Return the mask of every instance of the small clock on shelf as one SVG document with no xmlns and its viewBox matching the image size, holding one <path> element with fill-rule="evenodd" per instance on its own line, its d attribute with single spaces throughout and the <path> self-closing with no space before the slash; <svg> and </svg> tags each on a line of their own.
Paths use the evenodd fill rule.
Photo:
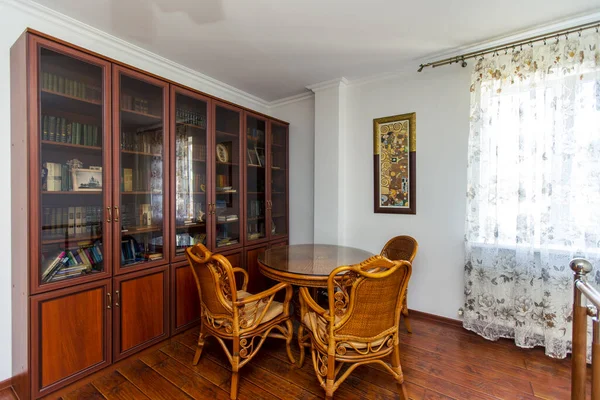
<svg viewBox="0 0 600 400">
<path fill-rule="evenodd" d="M 217 144 L 216 147 L 216 153 L 218 161 L 221 162 L 225 163 L 229 161 L 229 156 L 228 151 L 226 146 L 222 144 Z"/>
</svg>

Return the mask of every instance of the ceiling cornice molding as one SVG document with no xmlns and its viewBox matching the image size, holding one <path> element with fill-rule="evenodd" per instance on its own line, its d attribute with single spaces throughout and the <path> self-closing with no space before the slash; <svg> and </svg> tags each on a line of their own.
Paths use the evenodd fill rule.
<svg viewBox="0 0 600 400">
<path fill-rule="evenodd" d="M 473 44 L 459 47 L 428 55 L 413 61 L 415 70 L 418 68 L 419 64 L 423 64 L 434 61 L 438 59 L 450 58 L 461 54 L 479 51 L 488 48 L 498 46 L 503 44 L 521 40 L 559 30 L 567 29 L 576 26 L 594 22 L 600 20 L 600 11 L 596 11 L 565 19 L 535 26 L 535 27 Z"/>
<path fill-rule="evenodd" d="M 348 85 L 348 81 L 345 77 L 341 77 L 326 81 L 306 86 L 306 88 L 316 93 L 320 91 L 326 90 L 332 88 L 337 88 Z"/>
<path fill-rule="evenodd" d="M 299 94 L 283 98 L 273 101 L 269 102 L 268 107 L 269 109 L 283 106 L 297 102 L 314 97 L 314 93 L 311 91 L 307 91 Z"/>
<path fill-rule="evenodd" d="M 4 4 L 26 13 L 34 15 L 39 18 L 61 26 L 61 28 L 71 31 L 76 35 L 80 35 L 100 42 L 104 46 L 132 54 L 137 58 L 160 67 L 168 69 L 175 74 L 183 75 L 203 87 L 208 87 L 230 95 L 232 99 L 225 99 L 235 102 L 235 98 L 240 98 L 250 103 L 254 103 L 268 110 L 270 103 L 258 97 L 170 60 L 89 25 L 44 6 L 29 0 L 0 0 L 0 4 Z"/>
</svg>

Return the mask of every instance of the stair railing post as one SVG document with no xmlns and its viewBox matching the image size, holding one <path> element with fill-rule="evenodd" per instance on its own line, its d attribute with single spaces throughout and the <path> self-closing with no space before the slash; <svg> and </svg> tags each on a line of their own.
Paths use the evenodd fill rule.
<svg viewBox="0 0 600 400">
<path fill-rule="evenodd" d="M 572 334 L 572 355 L 571 400 L 584 400 L 586 397 L 586 375 L 587 331 L 587 309 L 581 292 L 578 288 L 577 282 L 586 282 L 586 275 L 592 270 L 592 266 L 587 260 L 578 258 L 570 261 L 570 266 L 574 273 L 574 294 Z"/>
</svg>

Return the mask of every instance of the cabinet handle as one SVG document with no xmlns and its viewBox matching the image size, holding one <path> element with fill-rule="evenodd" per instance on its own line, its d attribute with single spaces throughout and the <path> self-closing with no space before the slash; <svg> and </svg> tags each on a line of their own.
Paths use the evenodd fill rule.
<svg viewBox="0 0 600 400">
<path fill-rule="evenodd" d="M 112 215 L 111 208 L 109 205 L 107 208 L 107 221 L 105 222 L 110 223 L 112 219 Z"/>
<path fill-rule="evenodd" d="M 112 300 L 111 298 L 111 294 L 109 291 L 107 294 L 108 300 L 107 309 L 111 309 Z"/>
<path fill-rule="evenodd" d="M 119 290 L 116 290 L 115 292 L 116 296 L 116 300 L 115 305 L 117 307 L 119 307 L 120 297 Z"/>
<path fill-rule="evenodd" d="M 119 210 L 118 206 L 114 206 L 115 211 L 115 215 L 114 222 L 119 222 Z"/>
<path fill-rule="evenodd" d="M 215 213 L 215 208 L 213 203 L 209 203 L 209 214 L 210 214 L 214 215 Z"/>
</svg>

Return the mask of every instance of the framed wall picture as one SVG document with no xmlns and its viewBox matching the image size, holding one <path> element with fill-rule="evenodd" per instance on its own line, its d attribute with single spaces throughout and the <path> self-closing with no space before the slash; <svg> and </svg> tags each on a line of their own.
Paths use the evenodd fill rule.
<svg viewBox="0 0 600 400">
<path fill-rule="evenodd" d="M 374 213 L 416 214 L 416 112 L 405 114 L 373 119 L 374 139 Z"/>
</svg>

